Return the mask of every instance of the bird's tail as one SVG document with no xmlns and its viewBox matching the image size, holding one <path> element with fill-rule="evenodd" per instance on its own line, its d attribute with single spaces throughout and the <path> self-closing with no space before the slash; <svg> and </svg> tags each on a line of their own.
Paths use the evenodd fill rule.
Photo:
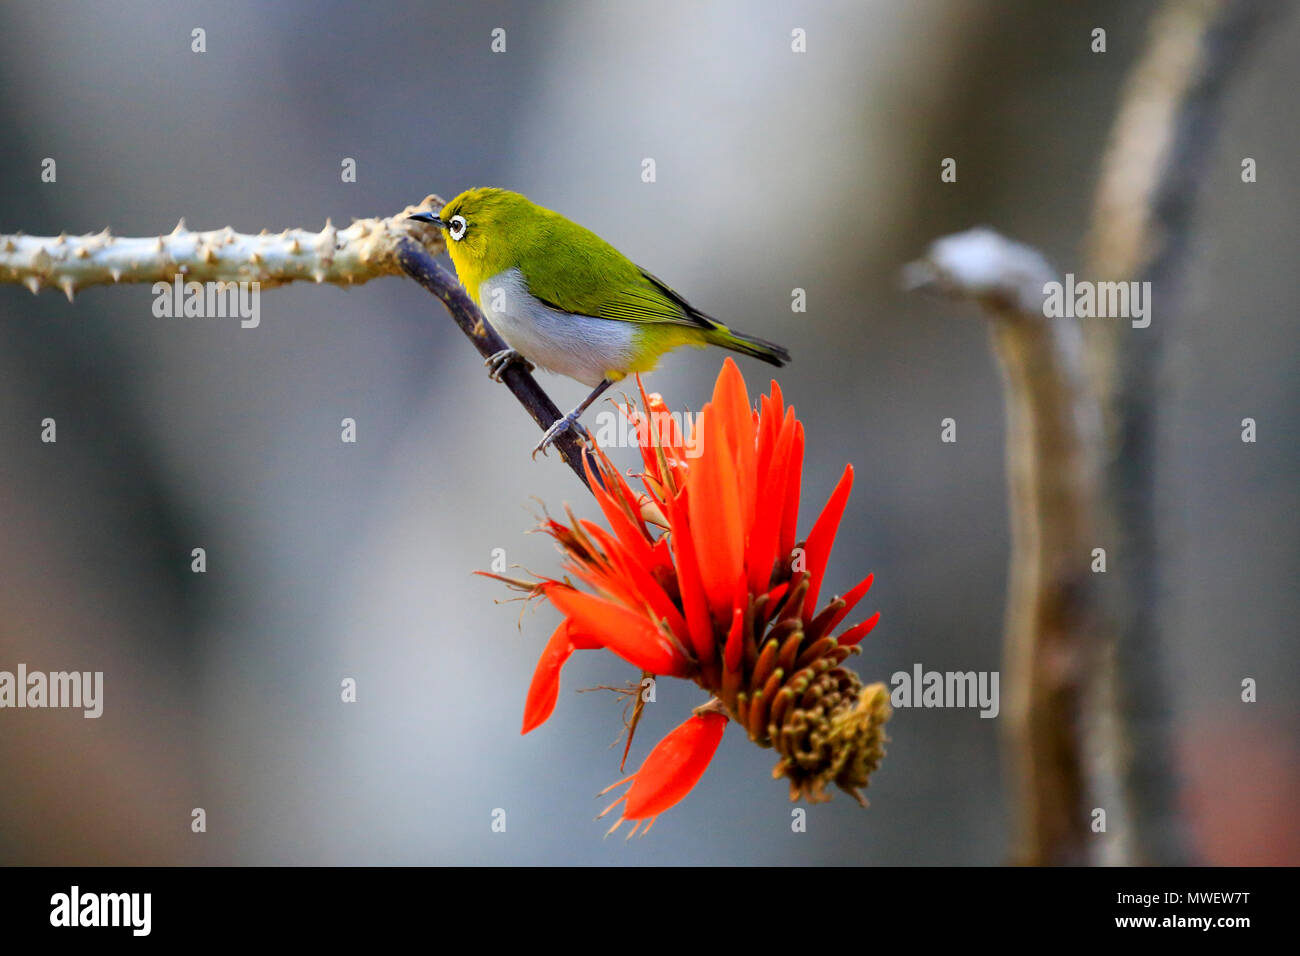
<svg viewBox="0 0 1300 956">
<path fill-rule="evenodd" d="M 790 363 L 790 354 L 784 347 L 758 337 L 740 333 L 719 325 L 709 336 L 709 340 L 712 344 L 759 359 L 770 364 L 780 367 Z"/>
</svg>

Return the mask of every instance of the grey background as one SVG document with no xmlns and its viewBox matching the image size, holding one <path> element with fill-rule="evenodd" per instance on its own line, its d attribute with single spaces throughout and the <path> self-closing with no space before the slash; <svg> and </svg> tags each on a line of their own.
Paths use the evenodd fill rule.
<svg viewBox="0 0 1300 956">
<path fill-rule="evenodd" d="M 469 576 L 502 547 L 512 563 L 554 572 L 558 557 L 531 528 L 538 502 L 596 510 L 564 467 L 527 457 L 537 432 L 429 296 L 412 283 L 391 278 L 348 291 L 303 285 L 263 293 L 261 328 L 242 331 L 235 320 L 154 319 L 147 286 L 88 290 L 71 306 L 60 295 L 0 286 L 0 668 L 104 670 L 106 713 L 96 722 L 65 711 L 0 711 L 0 863 L 678 863 L 987 864 L 1004 860 L 1009 829 L 995 722 L 963 711 L 900 711 L 866 812 L 842 796 L 809 812 L 807 834 L 792 834 L 785 786 L 769 779 L 772 755 L 729 733 L 701 784 L 642 841 L 602 841 L 595 793 L 617 778 L 619 706 L 608 694 L 573 691 L 636 676 L 608 653 L 574 657 L 553 719 L 527 738 L 517 733 L 526 689 L 554 612 L 519 614 L 495 583 Z M 1064 271 L 1077 271 L 1104 137 L 1153 5 L 953 2 L 567 4 L 10 2 L 0 7 L 0 232 L 161 234 L 183 214 L 191 228 L 277 229 L 391 213 L 435 190 L 446 198 L 472 185 L 507 185 L 593 228 L 716 316 L 790 347 L 795 361 L 779 378 L 808 428 L 804 527 L 848 460 L 859 472 L 831 565 L 827 592 L 877 573 L 866 609 L 883 615 L 856 666 L 869 681 L 919 663 L 941 671 L 998 668 L 1007 548 L 1000 382 L 977 314 L 899 292 L 896 271 L 937 235 L 985 222 L 1041 248 Z M 1234 86 L 1200 205 L 1189 275 L 1163 382 L 1159 485 L 1172 724 L 1183 812 L 1202 860 L 1299 863 L 1296 680 L 1297 474 L 1296 281 L 1300 20 L 1282 17 Z M 673 354 L 647 382 L 678 408 L 704 404 L 722 356 L 714 351 Z M 701 701 L 697 688 L 661 680 L 630 764 Z M 544 378 L 561 407 L 577 403 L 581 385 Z M 741 359 L 752 394 L 767 386 L 768 368 Z M 1242 676 L 1260 680 L 1260 704 L 1238 703 Z M 958 158 L 958 183 L 939 183 L 939 160 Z M 939 443 L 939 420 L 957 418 L 958 444 Z M 58 420 L 58 445 L 39 443 L 39 421 Z M 342 677 L 357 678 L 359 703 L 339 703 Z M 360 423 L 356 446 L 338 441 L 342 417 Z M 208 574 L 188 572 L 194 546 L 208 549 Z M 1242 417 L 1259 421 L 1259 443 L 1239 442 Z M 1238 164 L 1257 158 L 1260 182 L 1243 186 Z M 1108 29 L 1108 53 L 1089 52 L 1092 27 Z M 206 808 L 208 833 L 190 833 L 190 808 Z M 807 289 L 809 312 L 791 314 L 791 288 Z M 808 53 L 790 53 L 791 28 L 807 29 Z M 40 183 L 42 158 L 58 160 L 58 183 Z M 358 182 L 340 182 L 341 158 L 357 159 Z M 507 53 L 490 53 L 492 28 L 507 29 Z M 642 157 L 656 158 L 658 182 L 640 182 Z M 190 30 L 207 29 L 207 53 L 190 52 Z M 508 811 L 506 834 L 489 829 L 496 807 Z"/>
</svg>

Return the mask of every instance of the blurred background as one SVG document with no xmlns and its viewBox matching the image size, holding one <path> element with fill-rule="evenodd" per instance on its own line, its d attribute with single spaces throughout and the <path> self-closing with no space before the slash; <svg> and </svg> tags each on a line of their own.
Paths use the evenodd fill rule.
<svg viewBox="0 0 1300 956">
<path fill-rule="evenodd" d="M 574 691 L 637 676 L 609 653 L 573 658 L 552 720 L 521 738 L 523 697 L 555 612 L 520 612 L 497 583 L 470 576 L 503 548 L 509 562 L 552 573 L 559 557 L 531 528 L 542 503 L 591 515 L 595 505 L 557 459 L 530 461 L 536 429 L 431 297 L 412 282 L 389 278 L 350 290 L 304 284 L 263 292 L 259 329 L 224 320 L 154 318 L 149 286 L 90 289 L 76 299 L 0 285 L 0 669 L 104 671 L 105 713 L 0 710 L 0 862 L 28 864 L 993 864 L 1006 860 L 1010 823 L 995 721 L 966 710 L 900 710 L 865 812 L 844 796 L 809 810 L 807 833 L 792 833 L 786 787 L 768 776 L 774 756 L 729 733 L 701 784 L 644 839 L 602 841 L 596 793 L 618 778 L 620 704 L 611 694 Z M 897 270 L 936 236 L 984 223 L 1042 249 L 1062 272 L 1079 271 L 1099 162 L 1125 76 L 1144 42 L 1152 3 L 913 2 L 740 3 L 118 2 L 9 1 L 0 7 L 0 232 L 165 234 L 182 214 L 191 228 L 277 229 L 391 214 L 434 191 L 447 198 L 475 184 L 512 187 L 592 228 L 720 319 L 790 347 L 795 359 L 779 380 L 806 424 L 805 527 L 848 460 L 859 470 L 825 588 L 843 590 L 874 569 L 867 610 L 883 616 L 854 666 L 870 682 L 904 669 L 998 670 L 1008 551 L 1001 388 L 983 322 L 973 309 L 900 292 Z M 1196 859 L 1214 864 L 1300 863 L 1296 620 L 1299 571 L 1295 249 L 1300 247 L 1300 17 L 1279 18 L 1235 79 L 1200 201 L 1161 393 L 1158 498 L 1168 713 L 1180 813 Z M 722 353 L 674 353 L 646 382 L 678 409 L 707 400 Z M 631 753 L 630 767 L 703 699 L 695 686 L 663 680 Z M 543 376 L 560 407 L 576 405 L 583 386 Z M 769 368 L 741 359 L 752 394 L 768 386 Z M 1241 157 L 1257 158 L 1259 183 L 1241 184 Z M 1240 703 L 1242 678 L 1259 680 L 1259 703 Z M 942 158 L 957 158 L 958 182 L 939 182 Z M 1240 420 L 1257 419 L 1259 442 L 1240 442 Z M 957 444 L 939 442 L 943 418 L 958 420 Z M 39 442 L 44 417 L 57 420 L 58 444 Z M 208 572 L 190 573 L 192 548 L 207 549 Z M 357 420 L 357 444 L 339 441 L 342 418 Z M 357 680 L 358 702 L 340 703 L 340 681 Z M 40 182 L 43 158 L 57 160 L 57 183 Z M 808 312 L 791 313 L 793 288 L 806 289 Z M 1090 52 L 1096 26 L 1107 29 L 1107 53 Z M 194 807 L 207 811 L 207 833 L 190 831 Z M 340 181 L 343 158 L 356 159 L 357 182 Z M 806 30 L 807 53 L 791 52 L 792 29 Z M 206 30 L 206 53 L 190 51 L 196 27 Z"/>
</svg>

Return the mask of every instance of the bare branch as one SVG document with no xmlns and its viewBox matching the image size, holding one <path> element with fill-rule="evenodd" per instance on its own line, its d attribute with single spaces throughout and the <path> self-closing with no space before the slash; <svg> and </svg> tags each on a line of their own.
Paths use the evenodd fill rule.
<svg viewBox="0 0 1300 956">
<path fill-rule="evenodd" d="M 906 267 L 907 284 L 980 303 L 991 321 L 991 335 L 1005 383 L 1009 501 L 1012 534 L 1004 654 L 1007 687 L 1006 717 L 1016 824 L 1016 862 L 1031 864 L 1083 863 L 1091 858 L 1089 810 L 1097 793 L 1108 789 L 1090 756 L 1089 741 L 1105 728 L 1100 709 L 1107 698 L 1097 688 L 1099 623 L 1089 558 L 1096 543 L 1100 438 L 1099 409 L 1085 377 L 1081 331 L 1074 318 L 1047 318 L 1043 309 L 1044 285 L 1056 277 L 1040 253 L 983 228 L 936 240 L 925 258 Z"/>
<path fill-rule="evenodd" d="M 1135 332 L 1113 323 L 1097 323 L 1089 329 L 1089 365 L 1103 409 L 1108 451 L 1106 538 L 1113 540 L 1112 559 L 1127 570 L 1110 581 L 1117 635 L 1113 655 L 1119 701 L 1127 738 L 1119 753 L 1120 771 L 1132 816 L 1135 862 L 1171 864 L 1189 861 L 1176 807 L 1167 724 L 1165 660 L 1161 645 L 1162 560 L 1157 543 L 1156 448 L 1163 342 L 1176 325 L 1179 277 L 1187 255 L 1200 182 L 1207 169 L 1226 89 L 1267 19 L 1286 6 L 1267 0 L 1167 0 L 1151 20 L 1148 45 L 1127 82 L 1103 164 L 1088 242 L 1091 275 L 1101 280 L 1151 282 L 1149 300 L 1160 306 L 1149 327 Z"/>
</svg>

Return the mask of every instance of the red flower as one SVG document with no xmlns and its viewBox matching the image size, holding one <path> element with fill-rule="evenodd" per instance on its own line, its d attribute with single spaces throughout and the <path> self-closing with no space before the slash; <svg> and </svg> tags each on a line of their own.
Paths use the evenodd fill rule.
<svg viewBox="0 0 1300 956">
<path fill-rule="evenodd" d="M 832 782 L 856 796 L 882 758 L 888 694 L 880 684 L 864 687 L 854 673 L 840 666 L 879 619 L 877 614 L 837 635 L 833 634 L 871 586 L 871 575 L 817 613 L 817 602 L 832 547 L 851 487 L 854 471 L 848 466 L 804 542 L 795 541 L 804 448 L 804 430 L 775 383 L 754 412 L 737 366 L 727 358 L 712 394 L 691 430 L 680 430 L 660 397 L 641 392 L 642 409 L 624 409 L 638 431 L 645 469 L 640 478 L 646 493 L 635 491 L 599 448 L 588 452 L 587 467 L 591 485 L 609 528 L 570 516 L 567 524 L 548 518 L 542 525 L 566 553 L 566 569 L 588 592 L 567 579 L 508 583 L 540 593 L 565 615 L 539 660 L 525 705 L 524 734 L 546 721 L 556 704 L 561 667 L 575 649 L 606 648 L 646 673 L 692 679 L 716 698 L 666 737 L 631 777 L 620 819 L 649 824 L 688 793 L 706 770 L 728 719 L 736 720 L 756 743 L 776 749 L 781 756 L 773 775 L 789 777 L 792 799 L 825 800 L 824 786 Z"/>
</svg>

